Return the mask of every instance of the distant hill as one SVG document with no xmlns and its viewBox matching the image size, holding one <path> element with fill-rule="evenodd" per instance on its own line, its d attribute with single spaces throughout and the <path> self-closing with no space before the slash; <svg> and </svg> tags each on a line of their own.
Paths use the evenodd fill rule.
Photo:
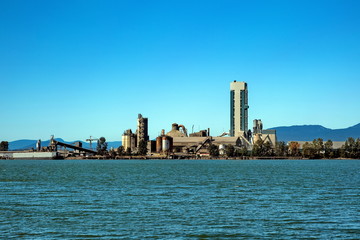
<svg viewBox="0 0 360 240">
<path fill-rule="evenodd" d="M 9 150 L 25 150 L 34 148 L 35 150 L 37 140 L 30 140 L 25 139 L 21 140 L 18 140 L 10 142 L 9 143 Z M 111 142 L 107 142 L 108 144 L 108 149 L 112 148 L 110 147 L 117 148 L 121 145 L 121 141 L 115 141 Z M 57 141 L 66 143 L 71 144 L 79 141 L 66 141 L 60 138 L 55 138 Z M 87 142 L 81 141 L 84 148 L 90 148 L 90 144 Z M 41 145 L 44 146 L 49 146 L 50 140 L 45 140 L 47 141 L 42 141 Z M 92 148 L 95 149 L 97 145 L 96 141 L 92 143 Z"/>
<path fill-rule="evenodd" d="M 322 138 L 323 140 L 342 141 L 346 141 L 347 137 L 360 138 L 360 123 L 351 127 L 343 129 L 332 129 L 326 128 L 320 125 L 312 125 L 290 126 L 286 127 L 286 126 L 271 128 L 276 130 L 277 136 L 278 141 L 286 141 L 284 142 L 293 141 L 311 141 L 318 138 Z"/>
</svg>

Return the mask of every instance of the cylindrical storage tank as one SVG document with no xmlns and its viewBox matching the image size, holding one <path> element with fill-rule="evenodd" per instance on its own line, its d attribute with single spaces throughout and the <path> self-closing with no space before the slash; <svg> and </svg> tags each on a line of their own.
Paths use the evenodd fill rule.
<svg viewBox="0 0 360 240">
<path fill-rule="evenodd" d="M 170 142 L 167 136 L 163 136 L 165 137 L 162 137 L 162 151 L 165 151 L 163 152 L 170 150 Z"/>
<path fill-rule="evenodd" d="M 132 134 L 130 138 L 130 145 L 129 146 L 131 149 L 132 150 L 136 147 L 137 143 L 137 140 L 136 135 Z"/>
<path fill-rule="evenodd" d="M 128 150 L 127 149 L 127 148 L 131 148 L 131 137 L 127 135 L 123 135 L 122 138 L 122 146 L 124 147 L 124 151 Z"/>
<path fill-rule="evenodd" d="M 162 136 L 161 138 L 160 136 L 156 138 L 156 152 L 161 152 L 162 150 Z"/>
<path fill-rule="evenodd" d="M 169 141 L 169 150 L 172 151 L 173 149 L 173 138 L 168 136 L 167 138 Z"/>
</svg>

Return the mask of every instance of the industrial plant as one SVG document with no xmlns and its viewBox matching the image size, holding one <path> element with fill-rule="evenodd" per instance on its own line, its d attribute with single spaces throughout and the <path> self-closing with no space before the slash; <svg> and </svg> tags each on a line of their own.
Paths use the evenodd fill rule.
<svg viewBox="0 0 360 240">
<path fill-rule="evenodd" d="M 137 152 L 141 141 L 147 142 L 149 140 L 148 131 L 148 118 L 143 118 L 141 114 L 138 114 L 137 124 L 137 128 L 136 133 L 133 133 L 131 129 L 126 130 L 122 136 L 122 145 L 125 151 L 133 152 Z"/>
<path fill-rule="evenodd" d="M 122 144 L 125 151 L 135 153 L 139 151 L 139 142 L 142 140 L 147 142 L 147 155 L 155 157 L 170 156 L 174 158 L 199 157 L 205 157 L 210 155 L 209 150 L 209 145 L 215 145 L 221 154 L 226 147 L 231 145 L 238 149 L 242 149 L 251 150 L 255 142 L 259 140 L 267 142 L 273 147 L 275 147 L 276 139 L 276 130 L 263 130 L 263 125 L 260 119 L 253 120 L 253 132 L 248 127 L 248 90 L 246 82 L 240 82 L 234 81 L 230 83 L 230 128 L 229 132 L 225 132 L 219 136 L 210 136 L 210 128 L 189 134 L 187 129 L 183 124 L 173 123 L 170 130 L 166 134 L 164 129 L 161 130 L 161 134 L 153 140 L 149 140 L 148 133 L 148 118 L 143 118 L 141 114 L 138 115 L 138 121 L 136 133 L 133 133 L 131 129 L 126 130 L 122 136 Z"/>
<path fill-rule="evenodd" d="M 216 148 L 220 155 L 224 154 L 225 150 L 228 146 L 245 151 L 251 151 L 255 143 L 260 140 L 274 148 L 277 140 L 275 130 L 263 130 L 263 122 L 259 119 L 253 120 L 253 130 L 248 128 L 248 86 L 246 82 L 237 82 L 236 80 L 230 83 L 230 124 L 229 131 L 217 136 L 211 136 L 209 128 L 197 132 L 193 132 L 189 134 L 187 128 L 182 124 L 172 123 L 171 130 L 165 133 L 165 129 L 161 129 L 161 134 L 154 139 L 150 140 L 148 133 L 148 118 L 142 116 L 142 114 L 138 114 L 137 123 L 137 128 L 135 132 L 130 129 L 125 130 L 122 135 L 122 145 L 117 149 L 111 149 L 107 151 L 106 138 L 95 139 L 91 137 L 85 141 L 90 142 L 90 149 L 82 147 L 82 142 L 78 142 L 71 144 L 55 140 L 53 135 L 48 146 L 42 148 L 40 139 L 33 151 L 23 152 L 12 152 L 0 153 L 0 157 L 13 158 L 55 158 L 62 157 L 66 158 L 70 156 L 75 157 L 92 157 L 106 154 L 110 154 L 110 157 L 119 156 L 138 156 L 150 158 L 193 158 L 206 157 L 211 155 L 209 151 L 210 147 Z M 97 150 L 92 149 L 92 141 L 97 141 Z"/>
</svg>

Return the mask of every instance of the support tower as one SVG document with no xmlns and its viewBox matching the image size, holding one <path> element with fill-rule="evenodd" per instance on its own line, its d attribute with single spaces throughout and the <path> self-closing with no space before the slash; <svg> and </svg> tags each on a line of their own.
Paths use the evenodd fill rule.
<svg viewBox="0 0 360 240">
<path fill-rule="evenodd" d="M 143 118 L 141 114 L 138 114 L 137 125 L 137 132 L 136 130 L 137 136 L 137 144 L 138 146 L 141 140 L 142 140 L 146 142 L 149 140 L 148 131 L 148 118 Z"/>
</svg>

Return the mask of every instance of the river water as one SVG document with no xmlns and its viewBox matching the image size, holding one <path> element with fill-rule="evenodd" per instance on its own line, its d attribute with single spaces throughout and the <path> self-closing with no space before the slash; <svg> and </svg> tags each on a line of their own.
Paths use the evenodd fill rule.
<svg viewBox="0 0 360 240">
<path fill-rule="evenodd" d="M 360 239 L 360 160 L 115 160 L 0 160 L 0 239 Z"/>
</svg>

